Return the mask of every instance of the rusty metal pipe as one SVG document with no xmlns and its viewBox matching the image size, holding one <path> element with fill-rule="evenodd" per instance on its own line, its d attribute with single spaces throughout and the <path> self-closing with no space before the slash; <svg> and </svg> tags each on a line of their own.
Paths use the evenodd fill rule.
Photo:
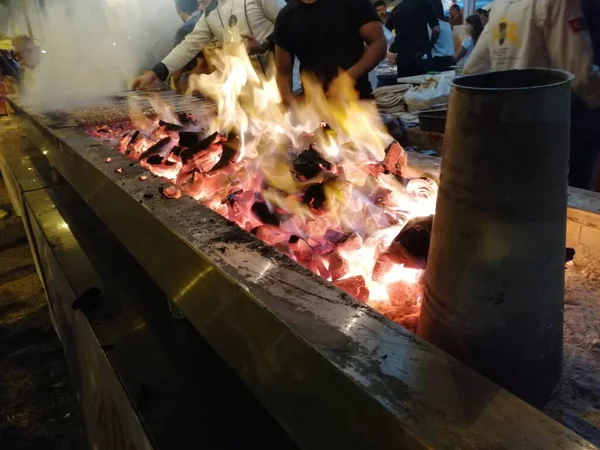
<svg viewBox="0 0 600 450">
<path fill-rule="evenodd" d="M 425 284 L 425 292 L 418 334 L 530 403 L 538 405 L 548 399 L 558 385 L 562 371 L 564 264 L 566 222 L 570 89 L 571 75 L 560 71 L 535 69 L 531 70 L 499 72 L 459 78 L 454 82 L 450 99 L 440 185 Z"/>
</svg>

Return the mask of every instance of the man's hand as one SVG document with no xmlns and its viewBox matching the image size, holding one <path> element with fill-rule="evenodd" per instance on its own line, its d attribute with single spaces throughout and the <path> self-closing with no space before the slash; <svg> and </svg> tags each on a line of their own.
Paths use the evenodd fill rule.
<svg viewBox="0 0 600 450">
<path fill-rule="evenodd" d="M 141 90 L 146 89 L 155 83 L 158 79 L 156 75 L 153 71 L 148 71 L 143 74 L 134 80 L 132 87 L 133 90 Z"/>
<path fill-rule="evenodd" d="M 390 52 L 387 53 L 387 57 L 388 61 L 392 64 L 395 64 L 397 61 L 397 54 Z"/>
<path fill-rule="evenodd" d="M 246 41 L 246 46 L 248 54 L 251 55 L 260 54 L 264 52 L 264 49 L 261 43 L 252 35 L 247 34 L 243 34 L 242 37 L 247 40 Z"/>
</svg>

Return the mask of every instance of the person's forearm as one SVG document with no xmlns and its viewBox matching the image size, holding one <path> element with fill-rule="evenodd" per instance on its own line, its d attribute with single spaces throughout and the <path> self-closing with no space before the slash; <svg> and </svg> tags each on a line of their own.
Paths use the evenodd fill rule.
<svg viewBox="0 0 600 450">
<path fill-rule="evenodd" d="M 206 20 L 203 16 L 195 26 L 194 30 L 187 35 L 184 40 L 179 43 L 163 60 L 151 69 L 156 74 L 158 78 L 164 81 L 172 73 L 182 69 L 200 53 L 211 38 L 210 30 L 206 26 Z"/>
<path fill-rule="evenodd" d="M 440 31 L 435 29 L 433 31 L 432 29 L 431 40 L 431 46 L 433 47 L 439 38 L 440 34 Z"/>
<path fill-rule="evenodd" d="M 286 72 L 278 71 L 276 75 L 276 80 L 277 84 L 282 100 L 284 104 L 288 105 L 292 102 L 294 97 L 292 89 L 292 72 Z"/>
<path fill-rule="evenodd" d="M 378 66 L 381 61 L 386 57 L 387 51 L 387 45 L 385 39 L 378 40 L 367 46 L 362 56 L 356 64 L 346 71 L 352 78 L 357 79 L 366 74 Z"/>
</svg>

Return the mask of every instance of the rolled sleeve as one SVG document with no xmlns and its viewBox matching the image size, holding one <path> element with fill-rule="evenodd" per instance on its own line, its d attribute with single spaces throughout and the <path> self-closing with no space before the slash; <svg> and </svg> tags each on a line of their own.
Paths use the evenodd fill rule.
<svg viewBox="0 0 600 450">
<path fill-rule="evenodd" d="M 548 22 L 545 28 L 548 54 L 553 66 L 569 71 L 575 75 L 573 88 L 590 107 L 600 107 L 600 74 L 597 67 L 593 65 L 594 56 L 590 36 L 583 17 L 580 0 L 573 0 L 551 1 L 546 0 L 546 18 Z"/>
<path fill-rule="evenodd" d="M 197 54 L 201 52 L 205 45 L 209 43 L 213 36 L 206 21 L 206 15 L 203 15 L 197 23 L 192 32 L 189 33 L 182 42 L 181 42 L 163 59 L 162 64 L 172 73 L 185 67 Z"/>
</svg>

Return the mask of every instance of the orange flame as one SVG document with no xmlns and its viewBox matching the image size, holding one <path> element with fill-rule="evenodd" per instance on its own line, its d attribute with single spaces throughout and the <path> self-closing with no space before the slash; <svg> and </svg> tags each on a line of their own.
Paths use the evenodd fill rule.
<svg viewBox="0 0 600 450">
<path fill-rule="evenodd" d="M 266 75 L 255 68 L 239 35 L 233 33 L 231 41 L 215 51 L 212 61 L 216 69 L 211 75 L 190 76 L 190 90 L 200 92 L 216 101 L 218 114 L 213 117 L 208 132 L 234 133 L 241 141 L 234 168 L 226 174 L 212 175 L 210 171 L 191 175 L 193 189 L 186 192 L 249 231 L 259 224 L 249 211 L 253 194 L 232 209 L 223 203 L 223 196 L 237 189 L 244 192 L 260 192 L 271 211 L 281 211 L 293 216 L 274 231 L 265 226 L 258 235 L 271 244 L 282 244 L 292 235 L 299 237 L 293 254 L 300 262 L 329 280 L 336 281 L 329 271 L 336 269 L 319 253 L 324 241 L 324 233 L 329 229 L 348 235 L 360 235 L 360 246 L 338 250 L 337 258 L 348 265 L 338 282 L 363 277 L 371 304 L 379 309 L 390 301 L 389 284 L 400 282 L 417 292 L 422 271 L 397 265 L 375 281 L 373 274 L 374 265 L 380 253 L 388 248 L 405 223 L 412 217 L 433 214 L 438 186 L 431 180 L 413 180 L 406 187 L 393 175 L 385 173 L 373 174 L 368 168 L 384 160 L 385 150 L 393 140 L 386 131 L 374 102 L 359 101 L 351 79 L 342 73 L 325 93 L 315 78 L 303 77 L 304 99 L 290 109 L 284 108 L 277 86 L 272 62 Z M 290 170 L 290 149 L 305 149 L 312 143 L 333 167 L 316 180 L 300 181 Z M 327 206 L 326 212 L 318 212 L 300 200 L 303 189 L 316 182 L 322 182 Z M 389 193 L 385 205 L 374 201 L 374 193 L 382 190 Z M 421 300 L 417 293 L 410 305 L 417 306 Z M 147 123 L 138 117 L 136 126 L 147 127 Z M 163 116 L 167 113 L 157 104 L 156 108 Z M 322 122 L 327 123 L 331 128 L 322 127 Z"/>
</svg>

